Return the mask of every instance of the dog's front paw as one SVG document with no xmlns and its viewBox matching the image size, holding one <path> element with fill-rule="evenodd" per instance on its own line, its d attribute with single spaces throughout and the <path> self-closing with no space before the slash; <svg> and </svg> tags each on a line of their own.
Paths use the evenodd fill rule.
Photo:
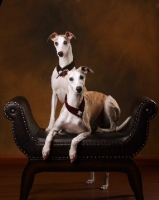
<svg viewBox="0 0 159 200">
<path fill-rule="evenodd" d="M 69 153 L 70 161 L 72 164 L 76 159 L 77 157 L 76 152 L 72 152 L 70 149 Z"/>
<path fill-rule="evenodd" d="M 48 149 L 45 147 L 43 147 L 42 154 L 43 159 L 46 160 L 50 153 L 50 149 Z"/>
</svg>

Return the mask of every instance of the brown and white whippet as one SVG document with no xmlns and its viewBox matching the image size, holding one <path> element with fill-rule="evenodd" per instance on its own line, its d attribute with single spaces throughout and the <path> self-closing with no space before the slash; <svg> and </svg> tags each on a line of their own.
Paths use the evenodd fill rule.
<svg viewBox="0 0 159 200">
<path fill-rule="evenodd" d="M 77 147 L 78 143 L 91 134 L 92 130 L 92 126 L 98 126 L 98 117 L 103 111 L 103 118 L 104 118 L 103 122 L 102 127 L 108 127 L 108 123 L 110 124 L 110 128 L 103 129 L 99 128 L 99 132 L 103 131 L 108 132 L 119 130 L 129 121 L 130 117 L 125 120 L 118 128 L 117 126 L 117 122 L 120 116 L 120 109 L 115 99 L 102 93 L 91 91 L 84 91 L 86 76 L 87 72 L 94 72 L 90 68 L 86 67 L 81 67 L 73 71 L 65 70 L 60 73 L 57 78 L 64 77 L 67 82 L 67 94 L 65 97 L 65 102 L 62 108 L 59 116 L 55 122 L 52 129 L 49 132 L 46 138 L 45 144 L 42 151 L 43 158 L 46 159 L 49 155 L 51 142 L 56 134 L 60 134 L 62 129 L 63 130 L 69 133 L 74 133 L 78 135 L 73 138 L 69 152 L 70 161 L 73 162 L 76 160 L 77 154 Z M 108 186 L 108 174 L 106 171 L 106 184 L 100 189 L 106 189 Z"/>
</svg>

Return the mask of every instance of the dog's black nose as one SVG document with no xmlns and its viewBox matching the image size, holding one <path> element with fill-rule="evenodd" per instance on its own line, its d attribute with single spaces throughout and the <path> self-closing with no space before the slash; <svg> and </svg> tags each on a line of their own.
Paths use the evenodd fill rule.
<svg viewBox="0 0 159 200">
<path fill-rule="evenodd" d="M 63 57 L 63 52 L 61 51 L 57 53 L 59 54 L 58 55 L 61 57 Z"/>
<path fill-rule="evenodd" d="M 81 86 L 77 86 L 76 89 L 77 92 L 80 93 L 82 92 L 82 87 Z"/>
</svg>

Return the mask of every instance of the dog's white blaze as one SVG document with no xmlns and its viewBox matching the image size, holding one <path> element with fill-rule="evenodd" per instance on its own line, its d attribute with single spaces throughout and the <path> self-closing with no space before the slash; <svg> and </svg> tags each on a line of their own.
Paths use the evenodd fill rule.
<svg viewBox="0 0 159 200">
<path fill-rule="evenodd" d="M 69 48 L 70 48 L 70 42 L 63 37 L 61 36 L 59 36 L 56 42 L 58 42 L 58 45 L 55 45 L 55 46 L 57 53 L 61 51 L 62 53 L 63 51 L 64 56 L 66 56 Z M 64 44 L 64 41 L 67 41 L 67 44 Z"/>
<path fill-rule="evenodd" d="M 60 35 L 59 35 L 56 41 L 55 42 L 58 42 L 58 46 L 57 44 L 56 46 L 54 42 L 54 45 L 56 49 L 57 54 L 59 58 L 59 65 L 62 67 L 64 67 L 69 64 L 73 61 L 73 57 L 71 44 L 69 39 L 67 39 L 64 37 Z M 58 54 L 58 52 L 63 52 L 63 56 L 61 58 Z M 67 41 L 67 44 L 64 44 L 64 41 Z"/>
<path fill-rule="evenodd" d="M 78 86 L 81 86 L 83 90 L 84 89 L 85 81 L 85 77 L 84 75 L 82 80 L 80 77 L 81 77 L 81 73 L 76 71 L 76 72 L 71 73 L 71 76 L 70 74 L 69 78 L 73 78 L 73 81 L 70 81 L 69 79 L 69 84 L 70 84 L 74 91 L 75 92 L 77 92 L 76 89 Z"/>
</svg>

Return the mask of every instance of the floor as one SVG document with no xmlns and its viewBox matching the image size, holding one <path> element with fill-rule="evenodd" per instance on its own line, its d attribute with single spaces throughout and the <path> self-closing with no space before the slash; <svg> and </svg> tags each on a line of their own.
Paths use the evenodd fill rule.
<svg viewBox="0 0 159 200">
<path fill-rule="evenodd" d="M 116 172 L 110 173 L 110 185 L 108 189 L 104 191 L 100 190 L 100 186 L 103 184 L 104 178 L 104 174 L 100 172 L 96 172 L 96 182 L 90 186 L 85 183 L 89 176 L 89 173 L 85 172 L 68 172 L 58 173 L 50 172 L 48 173 L 41 173 L 36 175 L 33 186 L 30 193 L 28 200 L 54 200 L 85 200 L 89 199 L 94 200 L 135 200 L 133 193 L 129 185 L 126 174 Z M 0 200 L 19 200 L 20 180 L 24 165 L 13 165 L 0 165 Z M 145 200 L 159 200 L 159 166 L 145 166 L 141 165 L 143 166 L 139 166 L 141 172 L 143 183 L 143 189 Z"/>
</svg>

